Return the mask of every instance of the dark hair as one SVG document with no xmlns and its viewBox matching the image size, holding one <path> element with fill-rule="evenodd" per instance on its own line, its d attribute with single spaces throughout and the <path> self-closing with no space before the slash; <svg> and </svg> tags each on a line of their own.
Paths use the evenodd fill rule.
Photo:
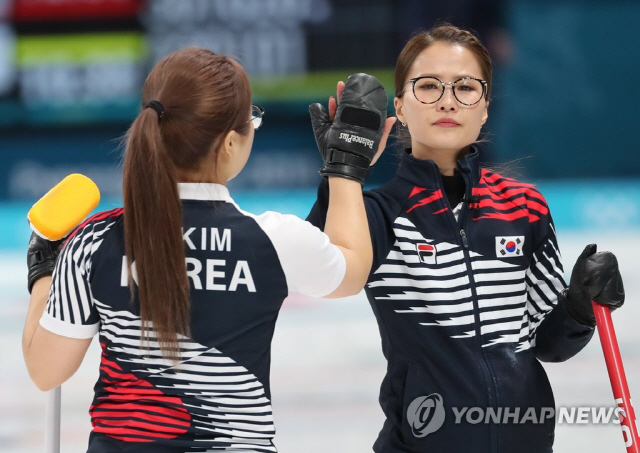
<svg viewBox="0 0 640 453">
<path fill-rule="evenodd" d="M 402 92 L 407 80 L 408 74 L 415 60 L 421 52 L 436 42 L 440 42 L 460 45 L 466 48 L 474 54 L 482 70 L 482 77 L 487 83 L 487 89 L 486 98 L 488 102 L 491 98 L 492 86 L 492 75 L 493 67 L 491 58 L 486 48 L 475 35 L 469 31 L 462 29 L 450 24 L 440 24 L 427 31 L 424 31 L 416 34 L 409 40 L 400 53 L 397 60 L 395 68 L 395 92 L 397 97 Z"/>
<path fill-rule="evenodd" d="M 251 104 L 251 91 L 248 78 L 242 66 L 231 58 L 200 48 L 188 48 L 170 54 L 157 63 L 145 81 L 142 92 L 142 107 L 153 101 L 159 102 L 165 108 L 162 118 L 154 108 L 143 108 L 127 132 L 123 168 L 124 219 L 125 227 L 125 248 L 129 270 L 129 285 L 134 295 L 131 265 L 135 258 L 142 325 L 141 340 L 149 339 L 150 321 L 164 356 L 176 360 L 180 352 L 178 334 L 188 335 L 190 330 L 190 287 L 187 275 L 182 230 L 182 211 L 178 191 L 178 172 L 198 171 L 205 159 L 213 158 L 226 134 L 233 130 L 244 135 L 249 132 L 248 116 Z"/>
</svg>

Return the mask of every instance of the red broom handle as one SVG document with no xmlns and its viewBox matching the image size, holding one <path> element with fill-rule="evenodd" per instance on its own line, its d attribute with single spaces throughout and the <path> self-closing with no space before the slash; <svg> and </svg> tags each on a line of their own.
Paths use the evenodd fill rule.
<svg viewBox="0 0 640 453">
<path fill-rule="evenodd" d="M 628 385 L 613 324 L 609 307 L 597 303 L 592 301 L 593 308 L 606 364 L 618 412 L 627 453 L 640 453 L 640 438 L 638 431 L 635 413 L 632 404 Z"/>
</svg>

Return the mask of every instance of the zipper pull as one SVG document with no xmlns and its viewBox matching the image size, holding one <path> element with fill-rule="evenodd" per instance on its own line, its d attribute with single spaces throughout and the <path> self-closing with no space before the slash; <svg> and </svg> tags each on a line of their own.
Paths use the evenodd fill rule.
<svg viewBox="0 0 640 453">
<path fill-rule="evenodd" d="M 460 235 L 465 249 L 468 249 L 468 241 L 466 233 L 464 229 L 461 229 L 460 231 Z"/>
</svg>

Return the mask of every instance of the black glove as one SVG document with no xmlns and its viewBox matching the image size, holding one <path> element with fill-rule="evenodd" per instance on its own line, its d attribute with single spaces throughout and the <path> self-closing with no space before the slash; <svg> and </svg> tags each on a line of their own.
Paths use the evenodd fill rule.
<svg viewBox="0 0 640 453">
<path fill-rule="evenodd" d="M 311 104 L 309 108 L 313 130 L 319 150 L 325 164 L 319 173 L 324 176 L 337 176 L 356 180 L 363 184 L 368 173 L 370 164 L 379 147 L 385 124 L 388 100 L 384 87 L 375 77 L 364 73 L 353 74 L 348 78 L 341 96 L 333 123 L 320 103 Z"/>
<path fill-rule="evenodd" d="M 30 294 L 35 282 L 42 277 L 53 274 L 54 265 L 64 239 L 53 241 L 45 239 L 35 233 L 32 233 L 28 247 L 27 255 L 28 275 L 28 289 Z"/>
<path fill-rule="evenodd" d="M 583 325 L 592 327 L 596 324 L 591 301 L 608 306 L 612 311 L 621 306 L 624 302 L 625 295 L 622 280 L 615 255 L 608 251 L 596 253 L 597 244 L 588 244 L 577 260 L 572 271 L 569 287 L 563 293 L 566 310 L 574 320 Z"/>
</svg>

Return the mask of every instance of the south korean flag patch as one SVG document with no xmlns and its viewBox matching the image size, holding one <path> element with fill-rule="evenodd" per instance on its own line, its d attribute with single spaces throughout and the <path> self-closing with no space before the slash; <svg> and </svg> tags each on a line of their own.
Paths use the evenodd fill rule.
<svg viewBox="0 0 640 453">
<path fill-rule="evenodd" d="M 522 251 L 524 243 L 524 236 L 497 236 L 496 239 L 496 256 L 499 258 L 511 258 L 518 257 L 522 256 Z"/>
</svg>

